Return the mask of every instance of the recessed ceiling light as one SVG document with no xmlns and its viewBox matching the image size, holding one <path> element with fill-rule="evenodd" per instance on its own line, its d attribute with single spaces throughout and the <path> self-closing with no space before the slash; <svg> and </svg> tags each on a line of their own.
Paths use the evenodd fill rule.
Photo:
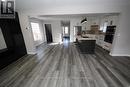
<svg viewBox="0 0 130 87">
<path fill-rule="evenodd" d="M 4 2 L 5 1 L 7 0 L 0 0 Z"/>
</svg>

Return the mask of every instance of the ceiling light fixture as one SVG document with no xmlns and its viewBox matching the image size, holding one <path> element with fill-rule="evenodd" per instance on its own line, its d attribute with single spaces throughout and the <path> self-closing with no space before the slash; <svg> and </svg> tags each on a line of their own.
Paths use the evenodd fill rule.
<svg viewBox="0 0 130 87">
<path fill-rule="evenodd" d="M 80 22 L 83 23 L 87 22 L 87 18 L 85 18 Z"/>
</svg>

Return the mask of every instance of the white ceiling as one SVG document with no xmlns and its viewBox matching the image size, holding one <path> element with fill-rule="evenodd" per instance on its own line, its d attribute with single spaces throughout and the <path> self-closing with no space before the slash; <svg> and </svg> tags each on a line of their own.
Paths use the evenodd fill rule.
<svg viewBox="0 0 130 87">
<path fill-rule="evenodd" d="M 78 19 L 76 18 L 81 19 L 82 19 L 86 17 L 87 18 L 91 19 L 97 17 L 102 17 L 114 15 L 120 15 L 117 13 L 99 13 L 101 14 L 97 13 L 95 14 L 76 14 L 62 15 L 40 15 L 34 16 L 30 16 L 31 18 L 35 18 L 43 20 L 65 20 L 76 19 L 74 18 Z"/>
<path fill-rule="evenodd" d="M 68 18 L 75 18 L 92 17 L 99 16 L 110 15 L 111 10 L 113 10 L 112 12 L 114 13 L 115 12 L 116 14 L 115 9 L 116 9 L 122 6 L 127 4 L 130 0 L 16 0 L 16 9 L 19 11 L 24 11 L 29 12 L 29 16 L 31 17 L 47 20 L 53 20 L 57 19 L 61 20 L 66 18 L 70 19 Z M 99 13 L 101 14 L 97 14 L 99 10 L 102 10 Z M 96 13 L 94 14 L 92 14 L 88 12 Z M 107 13 L 106 8 L 109 12 L 108 13 Z M 103 13 L 105 12 L 108 14 L 105 14 Z M 111 9 L 109 10 L 107 9 Z M 116 6 L 117 5 L 119 6 Z"/>
<path fill-rule="evenodd" d="M 92 5 L 96 4 L 94 5 L 98 4 L 102 5 L 107 4 L 120 4 L 127 3 L 130 1 L 128 0 L 15 0 L 16 2 L 16 9 L 21 10 L 33 10 L 31 9 L 35 10 L 42 9 L 53 8 L 57 8 L 67 6 L 65 7 L 70 6 L 68 7 L 73 6 L 81 6 Z"/>
</svg>

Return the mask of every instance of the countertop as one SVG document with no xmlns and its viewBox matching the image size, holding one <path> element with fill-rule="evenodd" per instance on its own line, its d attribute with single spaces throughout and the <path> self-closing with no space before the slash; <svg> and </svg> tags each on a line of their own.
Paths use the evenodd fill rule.
<svg viewBox="0 0 130 87">
<path fill-rule="evenodd" d="M 79 40 L 96 40 L 95 37 L 95 35 L 83 35 L 85 36 L 81 35 L 83 36 L 77 36 L 75 37 Z"/>
</svg>

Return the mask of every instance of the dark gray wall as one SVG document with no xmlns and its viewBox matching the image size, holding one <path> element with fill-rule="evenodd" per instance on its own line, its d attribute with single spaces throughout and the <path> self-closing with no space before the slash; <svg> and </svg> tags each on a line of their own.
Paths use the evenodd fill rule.
<svg viewBox="0 0 130 87">
<path fill-rule="evenodd" d="M 5 40 L 6 46 L 7 44 L 7 49 L 1 50 L 0 53 L 0 69 L 6 66 L 16 60 L 25 55 L 26 55 L 26 50 L 24 41 L 20 26 L 19 21 L 18 15 L 16 12 L 16 16 L 15 19 L 0 19 L 0 26 Z"/>
</svg>

